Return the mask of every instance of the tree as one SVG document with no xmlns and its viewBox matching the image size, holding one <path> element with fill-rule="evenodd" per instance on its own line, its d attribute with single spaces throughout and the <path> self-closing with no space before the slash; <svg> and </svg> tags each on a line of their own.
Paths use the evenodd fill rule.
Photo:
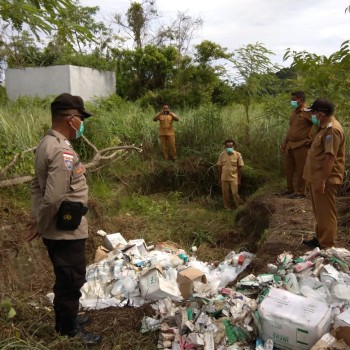
<svg viewBox="0 0 350 350">
<path fill-rule="evenodd" d="M 195 32 L 203 25 L 203 21 L 200 17 L 196 18 L 193 18 L 184 12 L 178 12 L 176 19 L 172 20 L 170 24 L 164 24 L 159 27 L 152 41 L 155 45 L 159 46 L 166 45 L 170 45 L 176 47 L 179 53 L 183 54 L 187 54 L 190 44 L 193 39 Z"/>
<path fill-rule="evenodd" d="M 41 31 L 47 34 L 49 34 L 60 26 L 60 18 L 64 17 L 66 13 L 70 13 L 84 9 L 79 6 L 77 1 L 73 0 L 1 0 L 0 5 L 0 20 L 1 18 L 3 28 L 11 27 L 18 31 L 22 30 L 24 25 L 27 25 L 30 31 L 38 38 Z M 89 40 L 93 40 L 93 34 L 85 28 L 72 22 L 70 26 L 71 30 L 68 35 L 70 40 L 73 40 L 74 32 Z"/>
<path fill-rule="evenodd" d="M 277 78 L 274 73 L 278 70 L 278 66 L 272 63 L 269 57 L 273 52 L 264 47 L 265 46 L 259 42 L 247 45 L 235 50 L 233 57 L 229 59 L 233 64 L 233 76 L 232 80 L 236 87 L 236 95 L 239 102 L 243 104 L 246 118 L 246 139 L 249 140 L 250 126 L 250 107 L 254 99 L 266 93 L 271 93 L 275 82 Z"/>
<path fill-rule="evenodd" d="M 337 104 L 337 110 L 342 110 L 346 115 L 348 114 L 350 95 L 350 78 L 348 73 L 350 70 L 350 40 L 343 42 L 339 50 L 328 56 L 311 53 L 304 51 L 298 52 L 287 49 L 283 60 L 293 59 L 291 67 L 296 72 L 297 78 L 294 84 L 305 89 L 312 98 L 328 98 Z"/>
<path fill-rule="evenodd" d="M 116 14 L 114 18 L 116 22 L 123 30 L 127 35 L 130 38 L 134 41 L 136 48 L 142 48 L 147 41 L 149 34 L 147 31 L 151 21 L 158 16 L 157 11 L 155 8 L 155 1 L 151 0 L 146 0 L 141 3 L 136 2 L 132 2 L 126 14 L 126 18 L 123 18 L 123 14 Z"/>
<path fill-rule="evenodd" d="M 158 47 L 151 45 L 147 45 L 143 48 L 138 48 L 134 50 L 122 50 L 118 49 L 114 50 L 114 58 L 117 62 L 117 67 L 116 71 L 117 77 L 117 92 L 123 97 L 129 98 L 133 100 L 138 98 L 148 91 L 152 90 L 164 89 L 171 78 L 175 67 L 175 63 L 178 58 L 178 53 L 174 47 Z"/>
</svg>

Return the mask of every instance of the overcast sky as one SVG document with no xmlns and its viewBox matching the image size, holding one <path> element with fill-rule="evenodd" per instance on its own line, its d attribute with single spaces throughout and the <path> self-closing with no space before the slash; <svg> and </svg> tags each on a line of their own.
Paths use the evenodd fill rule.
<svg viewBox="0 0 350 350">
<path fill-rule="evenodd" d="M 281 64 L 286 49 L 290 48 L 297 51 L 306 51 L 317 54 L 328 55 L 338 50 L 342 42 L 350 39 L 350 13 L 345 13 L 345 9 L 350 6 L 350 0 L 156 0 L 156 7 L 163 18 L 175 18 L 178 12 L 185 12 L 192 17 L 201 17 L 203 21 L 203 26 L 197 33 L 194 44 L 206 40 L 210 40 L 232 51 L 246 44 L 260 42 L 277 55 L 271 60 Z M 130 5 L 130 0 L 81 0 L 80 3 L 85 6 L 99 6 L 101 14 L 107 21 L 116 12 L 125 14 Z"/>
</svg>

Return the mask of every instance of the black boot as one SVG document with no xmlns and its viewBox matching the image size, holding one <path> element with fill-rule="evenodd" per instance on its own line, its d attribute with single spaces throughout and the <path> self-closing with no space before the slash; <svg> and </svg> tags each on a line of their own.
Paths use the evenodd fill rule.
<svg viewBox="0 0 350 350">
<path fill-rule="evenodd" d="M 65 335 L 69 337 L 74 338 L 72 337 L 79 339 L 83 344 L 88 345 L 96 345 L 100 343 L 102 338 L 100 335 L 92 333 L 86 331 L 79 325 L 78 318 L 76 317 L 64 317 L 66 318 L 61 318 L 61 329 L 59 333 L 61 335 Z"/>
<path fill-rule="evenodd" d="M 318 239 L 315 237 L 311 238 L 313 239 L 307 240 L 303 240 L 302 243 L 308 247 L 311 248 L 316 248 L 318 247 L 319 249 L 320 245 Z"/>
</svg>

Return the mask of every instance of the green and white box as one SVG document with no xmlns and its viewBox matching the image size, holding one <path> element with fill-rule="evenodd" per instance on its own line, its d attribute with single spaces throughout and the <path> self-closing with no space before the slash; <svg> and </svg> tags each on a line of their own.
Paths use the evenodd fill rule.
<svg viewBox="0 0 350 350">
<path fill-rule="evenodd" d="M 327 304 L 312 298 L 307 298 L 281 289 L 271 288 L 269 293 L 259 306 L 258 310 L 262 328 L 262 332 L 261 337 L 265 340 L 269 338 L 273 340 L 276 348 L 292 350 L 309 349 L 326 333 L 330 331 L 331 317 L 331 309 Z"/>
</svg>

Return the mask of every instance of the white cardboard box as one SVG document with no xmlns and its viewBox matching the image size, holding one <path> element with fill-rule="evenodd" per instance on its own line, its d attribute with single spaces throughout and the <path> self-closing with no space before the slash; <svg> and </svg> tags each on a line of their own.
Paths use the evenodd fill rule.
<svg viewBox="0 0 350 350">
<path fill-rule="evenodd" d="M 118 233 L 109 234 L 105 236 L 104 235 L 103 242 L 104 247 L 108 249 L 109 250 L 113 250 L 116 246 L 121 245 L 127 245 L 127 242 L 122 235 L 118 232 Z"/>
<path fill-rule="evenodd" d="M 258 310 L 262 327 L 262 332 L 261 336 L 265 340 L 269 338 L 273 339 L 275 346 L 279 349 L 297 350 L 302 349 L 309 349 L 326 333 L 330 331 L 331 315 L 331 310 L 327 304 L 312 298 L 308 298 L 291 293 L 282 289 L 272 288 L 269 293 L 259 306 Z"/>
<path fill-rule="evenodd" d="M 163 299 L 168 297 L 172 300 L 178 301 L 182 299 L 180 291 L 176 282 L 174 281 L 170 281 L 164 278 L 160 268 L 155 267 L 150 269 L 140 276 L 139 281 L 141 296 L 145 299 L 150 300 L 154 300 Z"/>
</svg>

